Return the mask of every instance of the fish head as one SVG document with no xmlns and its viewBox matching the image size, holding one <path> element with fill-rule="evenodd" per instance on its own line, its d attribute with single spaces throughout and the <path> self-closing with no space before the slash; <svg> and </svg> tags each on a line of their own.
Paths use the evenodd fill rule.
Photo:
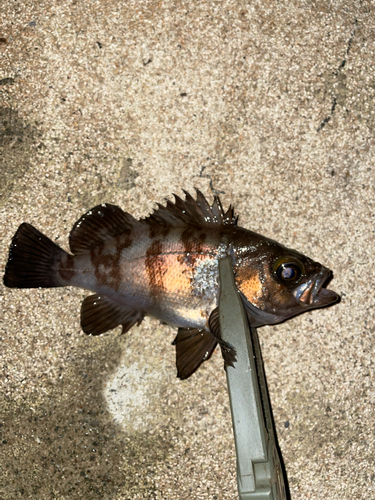
<svg viewBox="0 0 375 500">
<path fill-rule="evenodd" d="M 235 266 L 235 276 L 236 284 L 241 294 L 250 323 L 254 327 L 269 324 L 275 324 L 308 310 L 328 306 L 340 300 L 337 293 L 325 287 L 332 278 L 332 272 L 327 268 L 296 251 L 285 247 L 272 240 L 259 237 L 257 242 L 238 256 Z"/>
</svg>

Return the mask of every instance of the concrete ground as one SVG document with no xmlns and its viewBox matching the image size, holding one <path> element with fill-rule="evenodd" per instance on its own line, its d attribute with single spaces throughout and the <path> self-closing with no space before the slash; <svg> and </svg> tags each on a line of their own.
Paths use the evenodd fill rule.
<svg viewBox="0 0 375 500">
<path fill-rule="evenodd" d="M 307 313 L 278 326 L 259 329 L 273 409 L 293 500 L 349 500 L 373 498 L 375 449 L 374 390 L 375 188 L 374 160 L 375 92 L 375 5 L 370 1 L 153 1 L 1 0 L 0 17 L 0 269 L 4 271 L 10 241 L 20 222 L 29 221 L 67 249 L 69 230 L 83 212 L 101 202 L 116 203 L 137 217 L 145 216 L 166 197 L 199 187 L 209 199 L 219 193 L 224 206 L 234 203 L 242 225 L 295 248 L 334 270 L 331 287 L 343 296 L 340 305 Z M 85 291 L 74 289 L 38 290 L 7 289 L 0 284 L 1 323 L 0 499 L 236 499 L 235 458 L 225 374 L 219 352 L 186 382 L 175 379 L 174 330 L 150 318 L 123 337 L 117 330 L 96 338 L 86 336 L 79 327 L 79 309 Z"/>
</svg>

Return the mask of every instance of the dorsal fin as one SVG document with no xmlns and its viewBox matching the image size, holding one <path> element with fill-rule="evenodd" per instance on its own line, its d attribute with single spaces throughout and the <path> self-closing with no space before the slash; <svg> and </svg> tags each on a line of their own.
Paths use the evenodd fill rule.
<svg viewBox="0 0 375 500">
<path fill-rule="evenodd" d="M 190 225 L 202 227 L 214 227 L 230 225 L 237 225 L 237 218 L 234 214 L 234 209 L 231 205 L 225 213 L 224 212 L 220 200 L 218 196 L 214 196 L 214 200 L 211 207 L 202 193 L 196 188 L 197 198 L 195 201 L 189 193 L 184 190 L 186 198 L 183 200 L 175 194 L 175 203 L 168 200 L 166 206 L 158 204 L 158 208 L 148 217 L 144 221 L 150 225 L 164 225 L 177 226 Z"/>
<path fill-rule="evenodd" d="M 84 253 L 129 230 L 133 229 L 140 222 L 117 206 L 109 204 L 102 204 L 93 208 L 83 215 L 80 218 L 74 225 L 70 233 L 69 240 L 70 249 L 74 255 Z"/>
</svg>

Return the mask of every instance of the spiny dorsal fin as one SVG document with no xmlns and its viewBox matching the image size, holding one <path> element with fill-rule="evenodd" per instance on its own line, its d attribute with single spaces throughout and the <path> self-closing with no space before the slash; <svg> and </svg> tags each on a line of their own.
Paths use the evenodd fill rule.
<svg viewBox="0 0 375 500">
<path fill-rule="evenodd" d="M 237 218 L 234 214 L 234 209 L 231 205 L 225 213 L 224 212 L 220 200 L 218 196 L 214 196 L 214 200 L 211 207 L 202 193 L 196 188 L 197 196 L 196 201 L 189 193 L 184 190 L 186 198 L 183 200 L 178 196 L 174 194 L 175 200 L 175 204 L 168 199 L 166 206 L 158 204 L 158 207 L 150 216 L 145 219 L 145 222 L 151 225 L 157 224 L 175 226 L 190 225 L 202 227 L 214 227 L 230 225 L 237 225 Z"/>
<path fill-rule="evenodd" d="M 80 218 L 74 225 L 69 236 L 69 242 L 72 253 L 76 255 L 84 253 L 96 247 L 101 245 L 107 241 L 124 233 L 134 228 L 140 222 L 117 206 L 109 204 L 102 204 L 93 208 L 83 215 Z"/>
</svg>

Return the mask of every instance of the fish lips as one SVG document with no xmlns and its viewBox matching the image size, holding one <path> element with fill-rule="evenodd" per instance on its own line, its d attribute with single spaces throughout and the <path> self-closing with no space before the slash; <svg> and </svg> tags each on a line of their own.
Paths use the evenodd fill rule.
<svg viewBox="0 0 375 500">
<path fill-rule="evenodd" d="M 300 284 L 293 292 L 294 297 L 296 298 L 299 304 L 307 308 L 314 308 L 327 306 L 337 302 L 340 300 L 340 296 L 335 292 L 326 288 L 327 285 L 332 278 L 332 272 L 328 269 L 322 268 L 317 277 Z"/>
</svg>

